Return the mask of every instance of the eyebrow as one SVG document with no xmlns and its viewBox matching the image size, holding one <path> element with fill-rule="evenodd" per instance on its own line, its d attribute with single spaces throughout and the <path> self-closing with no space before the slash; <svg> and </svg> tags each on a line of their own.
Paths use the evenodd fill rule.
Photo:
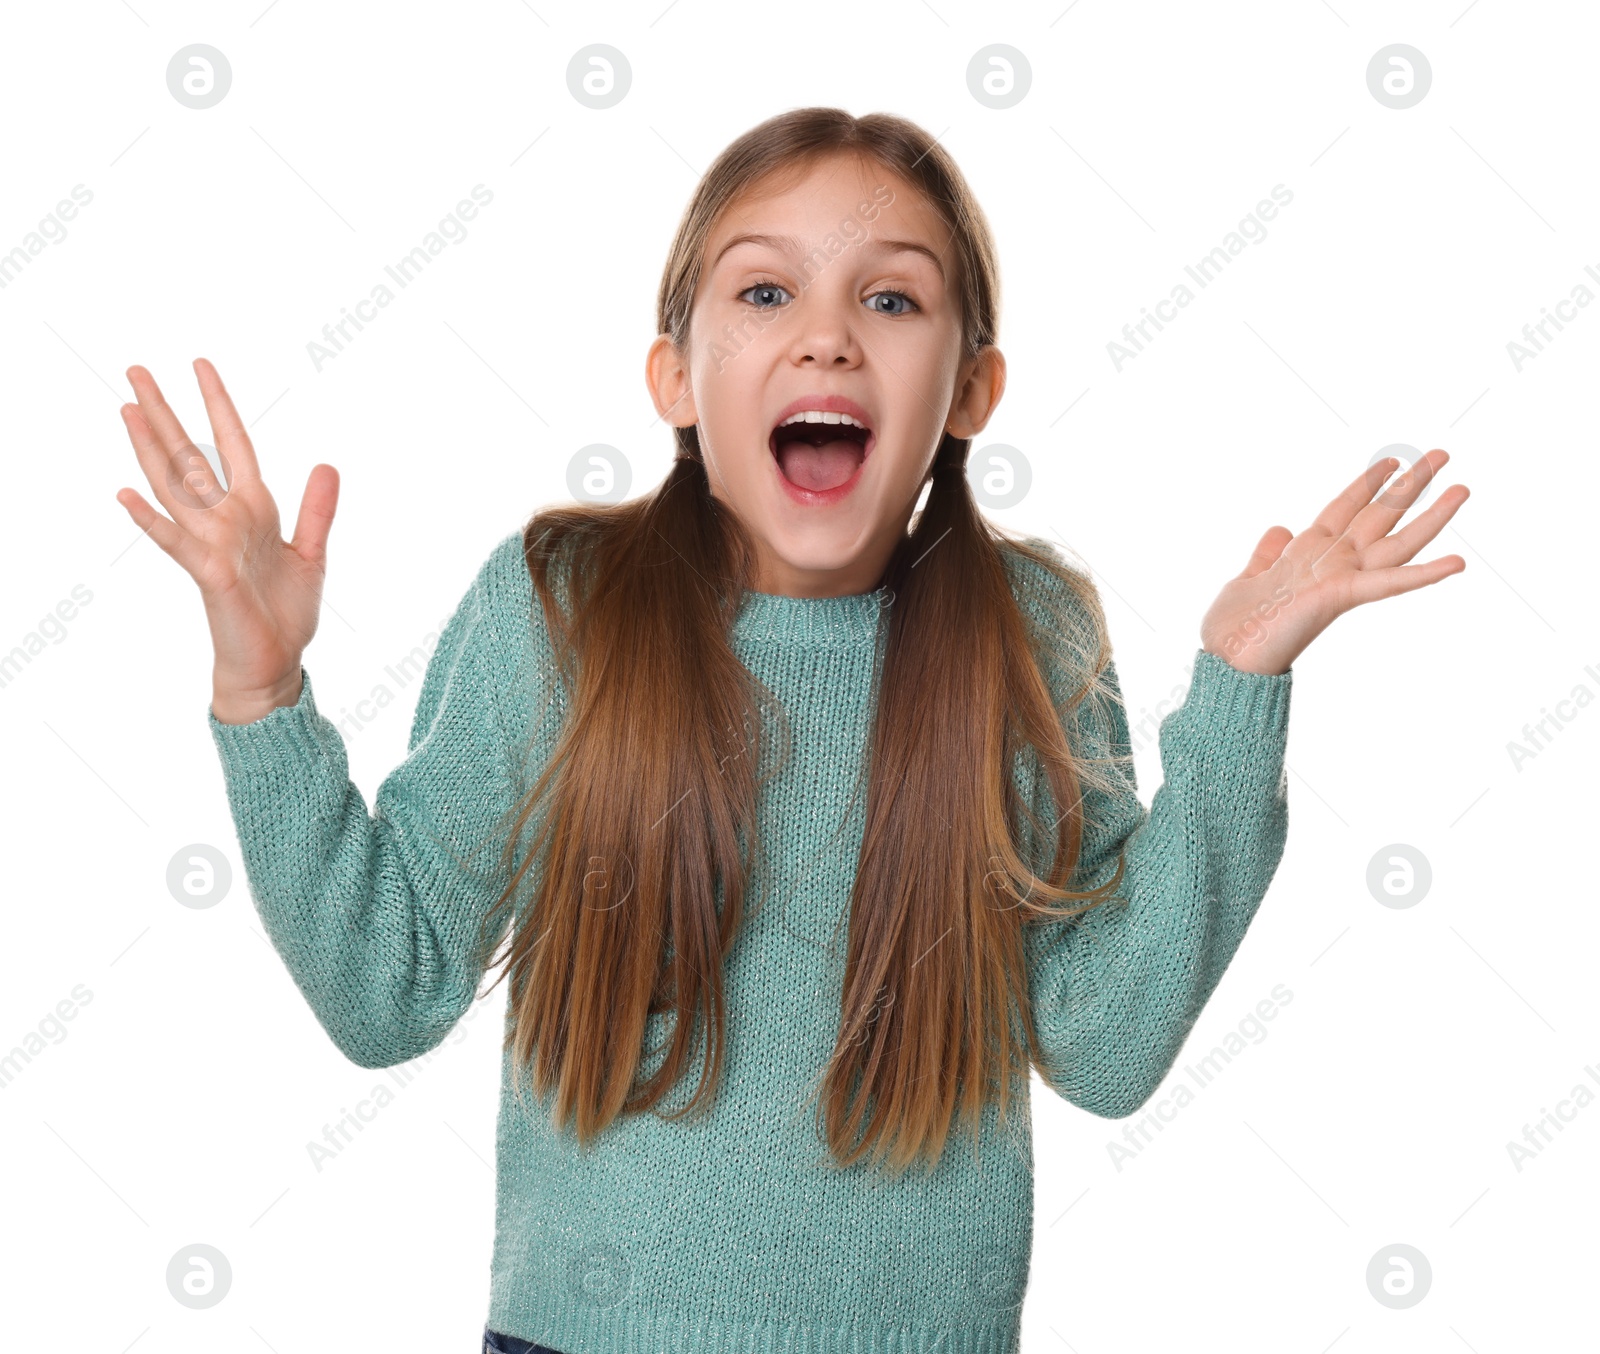
<svg viewBox="0 0 1600 1354">
<path fill-rule="evenodd" d="M 800 242 L 793 236 L 758 233 L 745 233 L 733 237 L 719 250 L 711 265 L 713 270 L 728 251 L 741 244 L 754 244 L 768 246 L 794 255 L 801 252 Z M 906 240 L 880 239 L 866 241 L 857 247 L 871 249 L 881 252 L 907 252 L 921 255 L 927 258 L 937 270 L 942 281 L 946 280 L 944 266 L 938 254 L 919 242 Z"/>
</svg>

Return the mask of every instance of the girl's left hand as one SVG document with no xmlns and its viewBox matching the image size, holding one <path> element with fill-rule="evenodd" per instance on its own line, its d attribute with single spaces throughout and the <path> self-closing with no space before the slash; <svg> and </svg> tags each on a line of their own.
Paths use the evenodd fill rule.
<svg viewBox="0 0 1600 1354">
<path fill-rule="evenodd" d="M 1432 584 L 1465 568 L 1464 558 L 1454 554 L 1405 568 L 1405 563 L 1436 536 L 1470 494 L 1464 485 L 1451 485 L 1423 514 L 1394 535 L 1388 534 L 1450 456 L 1437 448 L 1427 453 L 1375 500 L 1374 496 L 1398 463 L 1393 456 L 1373 465 L 1326 506 L 1313 524 L 1297 536 L 1279 525 L 1265 532 L 1243 572 L 1226 585 L 1201 622 L 1202 647 L 1242 672 L 1281 676 L 1319 633 L 1341 614 L 1363 604 Z"/>
</svg>

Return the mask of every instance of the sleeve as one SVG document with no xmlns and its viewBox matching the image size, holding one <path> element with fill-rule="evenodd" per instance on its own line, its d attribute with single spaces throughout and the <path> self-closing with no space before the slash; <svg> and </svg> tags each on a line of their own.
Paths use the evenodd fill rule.
<svg viewBox="0 0 1600 1354">
<path fill-rule="evenodd" d="M 348 775 L 346 749 L 338 729 L 317 710 L 310 678 L 303 667 L 300 699 L 245 725 L 223 724 L 207 709 L 252 895 L 269 937 L 333 1044 L 357 1065 L 376 1068 L 406 1062 L 438 1045 L 469 1006 L 483 974 L 476 952 L 480 920 L 510 880 L 502 860 L 500 830 L 516 807 L 496 700 L 492 584 L 497 553 L 480 571 L 443 630 L 423 676 L 405 761 L 382 781 L 373 815 Z"/>
<path fill-rule="evenodd" d="M 1126 864 L 1115 897 L 1076 917 L 1026 927 L 1031 1009 L 1041 1053 L 1039 1070 L 1046 1083 L 1072 1104 L 1107 1119 L 1131 1115 L 1147 1102 L 1166 1076 L 1242 940 L 1282 857 L 1287 831 L 1286 744 L 1292 670 L 1279 675 L 1249 674 L 1200 648 L 1184 703 L 1160 721 L 1157 740 L 1164 778 L 1147 811 L 1138 799 L 1126 716 L 1114 661 L 1104 675 L 1113 700 L 1081 702 L 1068 726 L 1069 739 L 1084 756 L 1113 758 L 1109 789 L 1084 791 L 1085 832 L 1072 887 L 1081 891 L 1113 878 L 1120 853 Z M 1057 819 L 1045 786 L 1046 823 Z M 1067 694 L 1056 689 L 1058 709 Z"/>
</svg>

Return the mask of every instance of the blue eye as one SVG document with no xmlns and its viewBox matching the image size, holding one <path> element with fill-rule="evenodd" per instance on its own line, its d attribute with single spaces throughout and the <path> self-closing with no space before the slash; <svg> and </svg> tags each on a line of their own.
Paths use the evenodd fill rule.
<svg viewBox="0 0 1600 1354">
<path fill-rule="evenodd" d="M 897 298 L 905 305 L 899 310 L 885 310 L 875 306 L 871 306 L 875 313 L 893 317 L 910 313 L 920 308 L 915 302 L 903 292 L 889 290 L 874 293 L 867 299 L 871 302 L 881 297 Z M 788 298 L 789 292 L 780 284 L 769 281 L 759 281 L 738 294 L 736 299 L 743 300 L 752 292 L 780 293 Z M 788 301 L 773 300 L 768 302 L 745 302 L 756 309 L 775 309 L 787 305 Z"/>
<path fill-rule="evenodd" d="M 910 309 L 904 309 L 897 311 L 885 311 L 874 307 L 875 313 L 891 315 L 902 315 L 918 308 L 915 302 L 904 293 L 892 290 L 885 290 L 873 294 L 872 300 L 881 297 L 898 297 Z"/>
<path fill-rule="evenodd" d="M 783 292 L 786 296 L 788 291 L 779 284 L 773 282 L 763 281 L 755 284 L 741 292 L 737 299 L 742 299 L 752 291 Z M 754 304 L 754 308 L 761 309 L 779 308 L 788 302 L 774 302 L 770 304 Z"/>
</svg>

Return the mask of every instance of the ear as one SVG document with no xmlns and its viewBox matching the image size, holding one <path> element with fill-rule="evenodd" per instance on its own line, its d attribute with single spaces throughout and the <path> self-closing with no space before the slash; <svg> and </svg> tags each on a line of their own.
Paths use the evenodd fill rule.
<svg viewBox="0 0 1600 1354">
<path fill-rule="evenodd" d="M 945 429 L 955 438 L 966 440 L 983 430 L 1003 394 L 1006 376 L 1005 360 L 999 348 L 992 344 L 983 346 L 976 355 L 966 360 L 961 366 Z"/>
<path fill-rule="evenodd" d="M 661 334 L 652 343 L 647 353 L 646 379 L 654 405 L 664 421 L 675 427 L 689 427 L 699 422 L 687 367 L 668 334 Z"/>
</svg>

